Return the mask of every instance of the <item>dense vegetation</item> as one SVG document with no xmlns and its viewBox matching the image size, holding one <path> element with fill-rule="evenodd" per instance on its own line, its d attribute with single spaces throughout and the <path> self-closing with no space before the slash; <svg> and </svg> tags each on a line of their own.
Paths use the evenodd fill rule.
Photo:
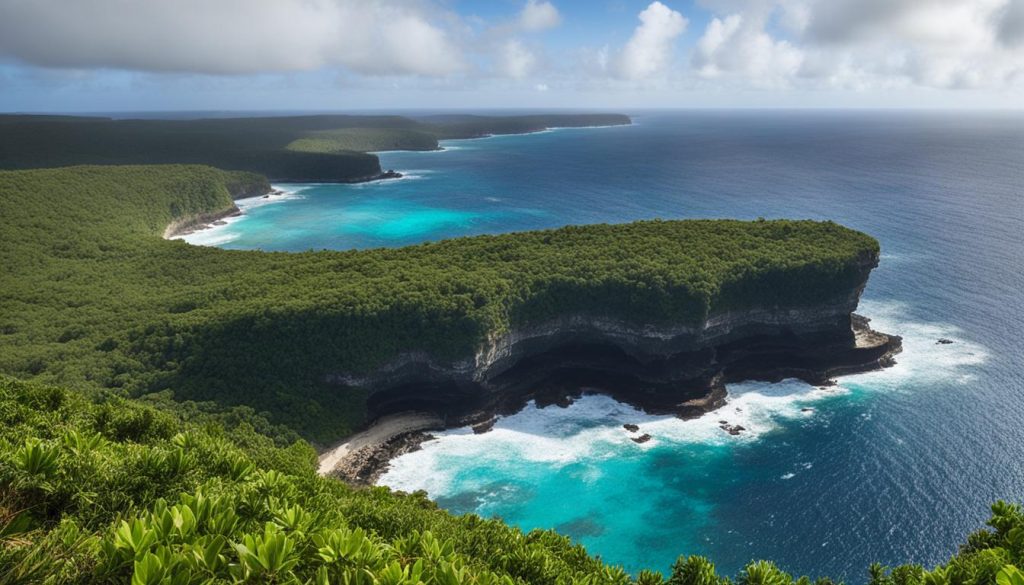
<svg viewBox="0 0 1024 585">
<path fill-rule="evenodd" d="M 701 322 L 711 311 L 769 304 L 800 306 L 847 295 L 864 277 L 862 263 L 878 254 L 876 240 L 829 222 L 789 221 L 654 221 L 459 239 L 404 248 L 346 252 L 260 253 L 198 247 L 159 238 L 165 224 L 193 213 L 231 206 L 231 190 L 252 189 L 261 178 L 202 167 L 81 167 L 0 173 L 0 372 L 71 385 L 116 389 L 132 397 L 171 390 L 176 398 L 250 406 L 314 440 L 326 441 L 345 434 L 362 421 L 366 397 L 359 390 L 324 386 L 327 373 L 366 371 L 405 350 L 424 350 L 443 360 L 471 355 L 491 333 L 567 313 L 591 314 L 652 322 Z"/>
<path fill-rule="evenodd" d="M 246 583 L 381 585 L 660 585 L 812 585 L 767 561 L 751 562 L 733 579 L 718 575 L 710 560 L 684 555 L 664 574 L 647 570 L 631 576 L 550 531 L 521 532 L 495 519 L 449 515 L 420 494 L 395 494 L 384 488 L 358 489 L 316 475 L 316 451 L 295 432 L 321 441 L 347 432 L 360 421 L 364 395 L 321 386 L 326 371 L 367 369 L 401 350 L 419 348 L 448 358 L 473 349 L 488 333 L 567 312 L 596 313 L 619 318 L 697 322 L 713 311 L 769 303 L 793 306 L 824 301 L 849 291 L 878 250 L 874 239 L 831 223 L 700 221 L 604 225 L 447 241 L 398 250 L 269 254 L 194 247 L 159 237 L 167 224 L 231 207 L 233 198 L 269 188 L 263 176 L 199 166 L 109 166 L 0 172 L 0 370 L 31 382 L 0 374 L 0 584 L 129 583 L 136 585 Z M 928 570 L 918 565 L 868 568 L 868 585 L 1024 585 L 1024 516 L 1018 506 L 996 503 L 988 529 L 975 532 L 947 564 Z M 283 143 L 327 151 L 362 134 L 335 130 L 310 135 L 325 143 Z M 409 135 L 377 129 L 378 140 L 405 140 Z M 60 119 L 44 123 L 104 125 L 92 119 Z M 461 119 L 460 132 L 475 133 L 474 120 Z"/>
<path fill-rule="evenodd" d="M 296 151 L 330 153 L 350 151 L 368 152 L 390 150 L 435 150 L 439 148 L 437 137 L 430 133 L 418 130 L 391 128 L 342 128 L 342 129 L 314 131 L 288 144 L 287 149 Z"/>
<path fill-rule="evenodd" d="M 135 585 L 241 583 L 400 585 L 523 585 L 615 584 L 728 585 L 734 581 L 718 576 L 712 563 L 700 556 L 680 557 L 666 577 L 650 570 L 631 576 L 588 555 L 583 548 L 550 531 L 521 532 L 498 521 L 471 515 L 456 517 L 441 511 L 421 494 L 392 494 L 385 488 L 357 489 L 315 475 L 313 450 L 301 442 L 280 448 L 245 424 L 229 429 L 202 419 L 184 418 L 102 392 L 89 398 L 80 393 L 0 376 L 0 584 L 131 583 Z M 997 503 L 989 524 L 993 530 L 976 531 L 949 564 L 929 570 L 915 564 L 889 569 L 875 565 L 868 570 L 869 585 L 1021 585 L 1024 578 L 1014 567 L 1024 561 L 1024 515 L 1018 507 Z M 812 585 L 808 578 L 795 579 L 768 561 L 750 562 L 735 580 L 738 585 Z M 832 585 L 832 580 L 821 578 L 814 585 Z"/>
<path fill-rule="evenodd" d="M 137 164 L 204 164 L 226 169 L 257 172 L 274 180 L 340 182 L 364 180 L 382 173 L 378 158 L 368 152 L 403 149 L 416 150 L 437 150 L 439 139 L 479 136 L 492 133 L 516 133 L 540 130 L 548 127 L 630 123 L 628 117 L 616 115 L 567 114 L 563 115 L 482 117 L 478 116 L 438 117 L 421 121 L 399 116 L 361 116 L 339 115 L 179 120 L 114 120 L 103 118 L 51 116 L 0 116 L 0 169 L 26 169 L 88 164 L 118 165 Z"/>
</svg>

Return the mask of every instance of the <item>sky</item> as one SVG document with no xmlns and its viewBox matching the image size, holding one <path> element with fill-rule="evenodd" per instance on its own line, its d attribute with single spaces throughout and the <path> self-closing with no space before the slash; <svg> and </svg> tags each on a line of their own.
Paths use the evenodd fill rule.
<svg viewBox="0 0 1024 585">
<path fill-rule="evenodd" d="M 1024 109 L 1024 0 L 225 0 L 0 0 L 0 111 L 99 112 L 193 110 L 354 110 L 534 108 L 923 108 Z"/>
</svg>

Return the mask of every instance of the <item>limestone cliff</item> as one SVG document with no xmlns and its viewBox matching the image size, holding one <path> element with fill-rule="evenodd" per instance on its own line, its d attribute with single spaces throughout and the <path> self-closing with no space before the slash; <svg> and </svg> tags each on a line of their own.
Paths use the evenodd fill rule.
<svg viewBox="0 0 1024 585">
<path fill-rule="evenodd" d="M 525 323 L 489 336 L 475 354 L 443 364 L 422 352 L 404 353 L 368 375 L 331 374 L 329 382 L 370 390 L 369 407 L 371 418 L 410 409 L 432 411 L 449 417 L 449 424 L 488 418 L 492 413 L 514 411 L 530 398 L 554 402 L 581 391 L 603 392 L 652 412 L 693 416 L 723 404 L 726 382 L 755 379 L 774 381 L 792 376 L 815 384 L 827 384 L 832 376 L 880 368 L 893 363 L 893 356 L 901 350 L 900 338 L 871 330 L 866 319 L 854 314 L 871 269 L 877 265 L 877 255 L 863 262 L 861 284 L 829 302 L 810 306 L 767 306 L 727 311 L 714 311 L 700 324 L 644 324 L 601 316 L 596 306 L 593 314 L 573 314 L 538 323 Z"/>
</svg>

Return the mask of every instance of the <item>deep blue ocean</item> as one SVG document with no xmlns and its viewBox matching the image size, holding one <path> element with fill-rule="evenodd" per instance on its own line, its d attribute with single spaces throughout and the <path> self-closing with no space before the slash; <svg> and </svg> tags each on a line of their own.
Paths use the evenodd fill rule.
<svg viewBox="0 0 1024 585">
<path fill-rule="evenodd" d="M 242 219 L 189 237 L 192 242 L 244 249 L 291 250 L 393 246 L 466 235 L 651 218 L 805 218 L 834 220 L 879 238 L 884 252 L 859 308 L 880 330 L 905 335 L 905 349 L 896 368 L 844 378 L 829 392 L 794 382 L 734 385 L 726 408 L 693 422 L 648 416 L 603 397 L 586 397 L 567 409 L 529 407 L 483 435 L 448 430 L 418 452 L 396 460 L 381 482 L 405 490 L 425 488 L 440 504 L 456 512 L 498 516 L 524 528 L 558 528 L 610 563 L 666 570 L 678 554 L 705 554 L 729 575 L 751 559 L 772 558 L 790 572 L 865 582 L 868 563 L 943 562 L 987 517 L 989 503 L 998 498 L 1024 501 L 1024 117 L 1018 114 L 785 112 L 638 112 L 629 127 L 555 130 L 538 134 L 445 142 L 445 151 L 382 153 L 382 164 L 407 174 L 405 179 L 356 185 L 282 185 L 290 195 L 244 202 Z M 635 445 L 620 425 L 636 421 L 654 440 Z M 751 431 L 735 438 L 717 428 L 718 419 L 743 424 Z M 956 342 L 937 346 L 939 336 Z"/>
</svg>

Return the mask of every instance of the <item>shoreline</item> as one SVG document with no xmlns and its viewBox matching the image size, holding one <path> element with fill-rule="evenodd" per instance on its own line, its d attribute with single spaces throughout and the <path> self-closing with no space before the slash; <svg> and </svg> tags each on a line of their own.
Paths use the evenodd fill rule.
<svg viewBox="0 0 1024 585">
<path fill-rule="evenodd" d="M 325 451 L 319 457 L 319 473 L 337 477 L 357 486 L 372 486 L 398 456 L 417 451 L 423 443 L 434 438 L 427 430 L 471 429 L 474 434 L 489 432 L 501 418 L 517 414 L 531 404 L 540 409 L 555 406 L 566 408 L 585 395 L 602 395 L 650 415 L 672 415 L 681 420 L 699 419 L 728 405 L 728 384 L 750 381 L 781 382 L 795 379 L 823 390 L 836 386 L 838 377 L 886 369 L 896 364 L 895 356 L 902 350 L 901 337 L 875 331 L 868 326 L 869 320 L 854 314 L 851 320 L 854 349 L 878 349 L 866 355 L 863 361 L 835 364 L 820 370 L 806 371 L 783 364 L 767 364 L 754 368 L 745 368 L 733 373 L 722 372 L 707 381 L 702 392 L 689 395 L 684 402 L 666 402 L 675 386 L 664 388 L 667 392 L 652 392 L 650 387 L 634 387 L 620 379 L 616 385 L 596 385 L 585 377 L 573 380 L 562 378 L 550 383 L 536 377 L 528 377 L 528 383 L 507 388 L 486 403 L 461 412 L 444 402 L 438 402 L 434 412 L 408 411 L 385 415 L 371 422 L 367 428 L 347 438 L 343 443 Z M 724 413 L 718 425 L 722 432 L 735 436 L 747 430 L 741 425 L 732 423 Z M 651 437 L 639 434 L 631 437 L 637 443 L 646 443 Z"/>
<path fill-rule="evenodd" d="M 438 139 L 438 148 L 426 150 L 412 150 L 402 151 L 398 150 L 388 151 L 376 151 L 380 153 L 393 152 L 442 152 L 446 150 L 441 143 L 455 141 L 467 141 L 482 140 L 494 138 L 522 136 L 548 133 L 563 130 L 575 130 L 604 129 L 634 126 L 635 122 L 631 119 L 629 123 L 617 124 L 594 125 L 578 126 L 559 126 L 545 127 L 540 129 L 517 132 L 491 133 L 483 134 L 476 136 Z"/>
<path fill-rule="evenodd" d="M 784 368 L 771 375 L 720 376 L 711 381 L 704 395 L 692 398 L 671 409 L 662 408 L 651 397 L 632 393 L 626 388 L 605 388 L 582 383 L 574 385 L 561 384 L 510 394 L 482 408 L 456 416 L 442 416 L 437 413 L 407 411 L 383 416 L 372 422 L 369 426 L 319 455 L 319 475 L 337 478 L 354 485 L 371 486 L 389 469 L 392 461 L 402 455 L 419 450 L 424 442 L 434 439 L 427 431 L 441 430 L 470 429 L 474 435 L 490 432 L 499 419 L 517 414 L 532 404 L 539 409 L 555 406 L 566 409 L 582 396 L 595 395 L 605 396 L 650 415 L 673 415 L 681 421 L 695 420 L 724 409 L 729 403 L 728 384 L 755 381 L 778 383 L 797 380 L 820 390 L 827 390 L 838 385 L 837 378 L 888 368 L 896 364 L 895 356 L 902 351 L 901 337 L 876 332 L 867 326 L 868 320 L 858 316 L 856 335 L 858 345 L 883 344 L 887 351 L 870 363 L 834 368 L 820 378 L 809 378 Z M 748 431 L 743 425 L 731 423 L 723 412 L 716 424 L 724 434 L 735 437 Z M 639 444 L 649 441 L 652 437 L 627 427 L 630 439 Z"/>
<path fill-rule="evenodd" d="M 246 205 L 246 202 L 253 202 L 270 199 L 285 200 L 299 192 L 286 190 L 272 184 L 269 192 L 263 194 L 236 199 L 231 207 L 220 212 L 199 215 L 183 221 L 173 222 L 166 227 L 162 236 L 164 240 L 183 239 L 189 235 L 219 227 L 223 227 L 230 224 L 246 215 L 245 210 L 253 205 Z"/>
<path fill-rule="evenodd" d="M 427 431 L 446 431 L 468 429 L 475 435 L 489 433 L 500 419 L 516 415 L 532 405 L 536 409 L 557 408 L 566 409 L 582 398 L 588 396 L 603 396 L 632 407 L 646 415 L 657 416 L 667 414 L 657 409 L 649 410 L 617 393 L 591 387 L 580 387 L 573 391 L 563 390 L 553 393 L 526 396 L 515 408 L 507 408 L 496 411 L 484 411 L 446 421 L 436 414 L 423 412 L 408 412 L 385 416 L 373 422 L 364 430 L 356 433 L 318 455 L 318 475 L 332 477 L 354 486 L 371 487 L 389 470 L 392 461 L 403 455 L 420 450 L 423 443 L 438 438 Z M 706 415 L 724 410 L 729 403 L 727 385 L 722 383 L 705 397 L 692 400 L 686 414 L 676 414 L 675 418 L 684 422 L 700 419 Z M 727 414 L 722 413 L 716 425 L 726 436 L 739 437 L 747 430 L 743 425 L 729 423 Z M 629 424 L 623 429 L 627 437 L 635 443 L 644 445 L 654 437 Z M 813 384 L 798 378 L 784 378 L 770 383 L 799 381 L 822 390 L 833 389 L 838 383 L 834 378 L 820 384 Z"/>
<path fill-rule="evenodd" d="M 350 436 L 341 443 L 329 448 L 318 456 L 318 473 L 322 476 L 331 476 L 356 485 L 372 485 L 387 469 L 391 460 L 401 455 L 418 449 L 421 443 L 432 438 L 426 431 L 448 429 L 445 421 L 435 413 L 407 411 L 379 418 L 365 429 Z"/>
<path fill-rule="evenodd" d="M 307 185 L 330 184 L 328 185 L 345 184 L 357 185 L 404 178 L 404 173 L 389 168 L 376 175 L 344 181 L 328 182 L 330 183 L 281 180 L 272 183 L 270 192 L 258 195 L 236 199 L 233 207 L 217 212 L 206 213 L 172 222 L 166 227 L 162 235 L 164 240 L 182 239 L 190 235 L 217 227 L 222 227 L 231 223 L 226 219 L 239 218 L 245 215 L 245 208 L 237 205 L 240 201 L 274 198 L 294 194 L 298 192 L 281 190 L 277 185 L 293 183 Z M 470 137 L 439 139 L 437 149 L 414 150 L 401 149 L 367 152 L 376 156 L 383 153 L 394 152 L 411 152 L 428 153 L 450 151 L 440 144 L 444 141 L 467 141 L 506 136 L 521 136 L 570 129 L 592 129 L 621 127 L 633 125 L 632 119 L 628 124 L 620 124 L 589 126 L 569 126 L 551 127 L 523 132 L 491 134 Z"/>
</svg>

